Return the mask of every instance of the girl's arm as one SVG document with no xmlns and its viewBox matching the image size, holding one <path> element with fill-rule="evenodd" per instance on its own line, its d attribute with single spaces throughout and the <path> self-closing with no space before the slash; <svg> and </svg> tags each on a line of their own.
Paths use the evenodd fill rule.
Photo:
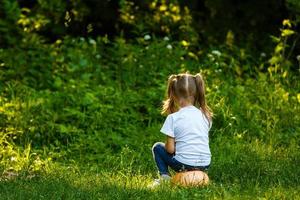
<svg viewBox="0 0 300 200">
<path fill-rule="evenodd" d="M 175 152 L 175 138 L 168 136 L 167 135 L 167 140 L 165 144 L 166 151 L 171 154 L 174 154 Z"/>
</svg>

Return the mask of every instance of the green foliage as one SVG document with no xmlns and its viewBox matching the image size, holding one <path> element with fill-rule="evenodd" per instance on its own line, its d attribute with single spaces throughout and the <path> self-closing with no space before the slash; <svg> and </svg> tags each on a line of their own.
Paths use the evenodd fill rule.
<svg viewBox="0 0 300 200">
<path fill-rule="evenodd" d="M 156 171 L 151 153 L 151 147 L 153 143 L 164 139 L 159 130 L 164 119 L 160 114 L 160 109 L 165 93 L 167 78 L 171 74 L 189 71 L 193 73 L 201 72 L 205 78 L 208 103 L 214 112 L 213 127 L 210 133 L 210 143 L 213 156 L 213 160 L 209 175 L 213 183 L 208 188 L 185 189 L 168 187 L 160 189 L 167 194 L 161 198 L 179 198 L 196 197 L 227 199 L 257 196 L 263 198 L 269 198 L 273 195 L 279 198 L 294 197 L 299 188 L 299 172 L 300 103 L 298 63 L 293 59 L 293 53 L 297 45 L 296 23 L 285 19 L 279 36 L 273 36 L 275 43 L 271 55 L 238 46 L 233 31 L 226 31 L 227 35 L 224 44 L 204 46 L 199 44 L 200 37 L 193 27 L 190 10 L 179 5 L 179 1 L 154 1 L 149 3 L 145 13 L 129 1 L 120 1 L 121 24 L 131 26 L 134 37 L 128 39 L 121 34 L 117 37 L 100 36 L 91 38 L 65 36 L 51 43 L 44 38 L 40 32 L 47 30 L 47 26 L 55 26 L 63 20 L 69 25 L 70 16 L 75 17 L 76 10 L 65 12 L 67 4 L 59 0 L 48 2 L 40 0 L 34 8 L 20 9 L 15 1 L 4 1 L 6 17 L 0 20 L 0 31 L 5 38 L 1 43 L 13 44 L 0 47 L 0 195 L 10 198 L 16 198 L 13 192 L 22 184 L 35 193 L 29 198 L 34 198 L 43 192 L 46 199 L 51 189 L 57 191 L 57 198 L 102 198 L 104 194 L 106 199 L 117 198 L 139 198 L 143 196 L 157 199 L 158 193 L 146 189 Z M 81 1 L 73 1 L 71 7 L 79 7 Z M 14 30 L 20 37 L 10 36 Z M 27 197 L 25 189 L 18 192 Z M 54 13 L 54 19 L 44 13 Z M 12 11 L 17 13 L 15 17 L 11 17 Z"/>
<path fill-rule="evenodd" d="M 295 24 L 289 20 L 285 19 L 287 20 L 283 20 L 282 26 L 284 27 L 280 30 L 281 33 L 279 37 L 275 37 L 273 36 L 272 38 L 276 44 L 272 57 L 269 60 L 270 65 L 268 68 L 269 73 L 272 75 L 282 76 L 283 80 L 287 77 L 288 73 L 293 66 L 293 64 L 290 59 L 291 55 L 293 55 L 293 52 L 300 36 L 294 29 L 295 29 Z M 293 45 L 289 45 L 291 42 L 289 42 L 292 38 L 292 44 Z"/>
<path fill-rule="evenodd" d="M 295 17 L 299 23 L 300 19 L 300 2 L 296 0 L 287 0 L 286 3 L 287 6 L 290 11 L 292 11 L 293 15 L 295 15 Z"/>
<path fill-rule="evenodd" d="M 21 32 L 20 28 L 16 25 L 18 20 L 21 13 L 21 11 L 18 5 L 17 1 L 5 0 L 1 1 L 0 14 L 0 36 L 1 34 L 0 41 L 0 45 L 6 46 L 7 45 L 13 45 L 17 43 L 20 39 L 22 35 Z"/>
<path fill-rule="evenodd" d="M 198 43 L 199 37 L 197 31 L 193 27 L 193 21 L 192 16 L 188 7 L 181 7 L 177 0 L 169 2 L 162 0 L 155 0 L 141 8 L 133 2 L 125 0 L 120 2 L 120 10 L 121 14 L 120 17 L 122 24 L 126 25 L 130 25 L 130 30 L 132 34 L 138 36 L 147 34 L 151 34 L 168 36 L 178 41 L 183 40 L 187 40 L 192 44 L 196 46 Z"/>
<path fill-rule="evenodd" d="M 45 159 L 41 158 L 37 153 L 31 151 L 31 145 L 29 144 L 24 148 L 19 148 L 11 141 L 11 137 L 15 138 L 18 132 L 18 131 L 10 127 L 9 127 L 4 130 L 1 130 L 0 135 L 1 136 L 0 140 L 0 144 L 1 148 L 0 151 L 1 155 L 0 160 L 0 169 L 2 174 L 0 181 L 14 179 L 21 174 L 27 176 L 27 177 L 34 176 L 43 172 L 44 173 L 48 171 L 51 164 L 51 158 L 49 157 Z"/>
<path fill-rule="evenodd" d="M 2 73 L 2 80 L 4 87 L 1 93 L 11 101 L 11 106 L 3 105 L 3 126 L 19 127 L 20 132 L 15 139 L 19 144 L 26 145 L 29 141 L 35 147 L 47 146 L 47 148 L 62 150 L 60 157 L 68 152 L 75 155 L 79 152 L 83 154 L 88 153 L 104 156 L 100 152 L 115 151 L 125 144 L 131 143 L 139 135 L 131 135 L 131 132 L 142 132 L 142 127 L 148 126 L 159 118 L 159 107 L 164 92 L 160 85 L 168 70 L 172 69 L 174 63 L 153 63 L 153 57 L 161 60 L 163 48 L 168 57 L 174 56 L 166 46 L 166 42 L 154 42 L 150 45 L 141 40 L 142 49 L 136 48 L 136 45 L 125 45 L 126 40 L 120 39 L 109 48 L 107 53 L 103 52 L 103 46 L 109 45 L 105 38 L 100 38 L 96 41 L 92 39 L 86 41 L 82 38 L 77 40 L 67 38 L 64 45 L 59 41 L 45 48 L 45 44 L 37 45 L 35 49 L 25 52 L 21 50 L 15 52 L 15 58 L 10 57 L 11 53 L 8 49 L 3 53 L 1 58 L 4 62 Z M 160 70 L 159 65 L 165 65 L 165 70 Z M 183 51 L 178 51 L 178 61 Z M 162 95 L 156 95 L 158 88 Z M 109 57 L 113 51 L 115 56 Z M 123 138 L 132 138 L 128 140 Z"/>
<path fill-rule="evenodd" d="M 190 71 L 194 73 L 201 71 L 207 79 L 207 89 L 209 102 L 215 113 L 214 128 L 211 136 L 216 137 L 220 133 L 230 136 L 240 135 L 249 139 L 258 138 L 266 142 L 274 142 L 278 144 L 289 145 L 298 135 L 298 119 L 295 114 L 299 108 L 296 89 L 290 88 L 288 84 L 293 84 L 295 88 L 299 88 L 296 82 L 283 82 L 251 65 L 256 63 L 251 60 L 251 56 L 241 49 L 224 47 L 218 50 L 203 52 L 197 55 L 193 53 L 184 41 L 179 41 L 151 38 L 136 38 L 135 42 L 130 43 L 123 38 L 118 38 L 114 41 L 110 41 L 105 37 L 100 37 L 95 40 L 80 38 L 66 38 L 62 41 L 58 40 L 53 44 L 46 44 L 35 42 L 36 47 L 27 51 L 22 50 L 31 42 L 27 41 L 20 45 L 20 49 L 11 49 L 3 51 L 0 58 L 3 62 L 1 73 L 1 80 L 3 85 L 1 93 L 3 97 L 1 121 L 3 127 L 11 128 L 17 131 L 14 136 L 14 142 L 25 147 L 29 143 L 35 148 L 54 152 L 53 156 L 57 159 L 79 155 L 76 159 L 101 160 L 114 152 L 120 152 L 126 144 L 133 148 L 137 148 L 141 142 L 147 141 L 146 137 L 154 138 L 150 132 L 143 138 L 145 127 L 151 127 L 161 123 L 163 119 L 160 115 L 159 111 L 165 90 L 168 74 Z M 270 84 L 276 79 L 275 85 Z M 290 78 L 294 76 L 291 71 Z M 13 51 L 15 56 L 11 57 Z"/>
</svg>

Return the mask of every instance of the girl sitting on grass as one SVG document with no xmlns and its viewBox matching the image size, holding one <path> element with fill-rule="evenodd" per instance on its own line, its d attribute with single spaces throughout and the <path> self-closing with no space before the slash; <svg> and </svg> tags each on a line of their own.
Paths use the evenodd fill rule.
<svg viewBox="0 0 300 200">
<path fill-rule="evenodd" d="M 209 169 L 211 158 L 211 154 L 209 146 L 209 138 L 208 133 L 212 124 L 212 113 L 206 103 L 205 96 L 205 89 L 204 82 L 200 74 L 193 75 L 186 73 L 185 74 L 171 75 L 168 80 L 167 94 L 167 98 L 164 102 L 163 106 L 162 113 L 168 115 L 160 131 L 167 136 L 166 143 L 157 142 L 153 145 L 152 150 L 153 156 L 160 174 L 160 179 L 156 179 L 153 184 L 153 186 L 159 185 L 162 180 L 170 180 L 170 174 L 168 168 L 169 167 L 178 172 L 180 171 L 199 170 L 203 171 Z"/>
</svg>

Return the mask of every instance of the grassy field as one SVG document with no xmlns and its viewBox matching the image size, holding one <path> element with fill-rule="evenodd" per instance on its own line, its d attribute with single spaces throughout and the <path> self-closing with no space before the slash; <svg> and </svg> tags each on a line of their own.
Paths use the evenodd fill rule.
<svg viewBox="0 0 300 200">
<path fill-rule="evenodd" d="M 51 165 L 47 173 L 37 174 L 33 176 L 26 174 L 21 174 L 17 177 L 10 180 L 1 180 L 0 185 L 0 193 L 1 199 L 197 199 L 201 198 L 208 199 L 300 199 L 300 172 L 299 168 L 300 158 L 299 150 L 294 144 L 287 147 L 277 147 L 276 144 L 265 144 L 258 140 L 250 141 L 245 141 L 240 138 L 227 138 L 221 136 L 212 141 L 212 152 L 214 156 L 211 169 L 209 171 L 209 176 L 211 180 L 208 186 L 196 188 L 181 188 L 170 184 L 166 184 L 153 190 L 147 187 L 156 177 L 156 170 L 149 151 L 147 155 L 140 155 L 139 153 L 127 148 L 122 151 L 121 155 L 115 155 L 116 162 L 109 166 L 103 166 L 103 163 L 95 164 L 95 163 L 60 165 Z M 146 157 L 143 162 L 139 161 L 142 157 Z"/>
<path fill-rule="evenodd" d="M 57 174 L 44 177 L 34 178 L 30 180 L 18 180 L 11 182 L 6 182 L 4 187 L 3 181 L 1 184 L 1 199 L 171 199 L 197 199 L 201 198 L 210 199 L 299 199 L 299 186 L 291 186 L 287 187 L 280 184 L 262 185 L 258 183 L 254 184 L 231 183 L 223 184 L 212 181 L 209 186 L 202 188 L 179 188 L 166 185 L 154 190 L 147 189 L 146 184 L 152 180 L 149 176 L 141 175 L 134 175 L 119 173 L 113 173 L 105 172 L 84 174 L 67 172 L 60 175 Z"/>
</svg>

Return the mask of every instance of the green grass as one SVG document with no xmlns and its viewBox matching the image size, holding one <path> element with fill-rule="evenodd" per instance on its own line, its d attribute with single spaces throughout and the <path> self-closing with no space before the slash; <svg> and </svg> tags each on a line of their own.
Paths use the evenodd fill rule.
<svg viewBox="0 0 300 200">
<path fill-rule="evenodd" d="M 212 180 L 210 186 L 199 188 L 181 188 L 170 185 L 165 185 L 156 189 L 148 189 L 147 184 L 151 183 L 151 178 L 149 174 L 140 175 L 124 174 L 119 172 L 77 173 L 66 172 L 65 174 L 52 174 L 42 177 L 34 178 L 30 180 L 21 179 L 8 182 L 1 182 L 1 199 L 170 199 L 195 199 L 199 198 L 214 199 L 257 199 L 261 198 L 270 199 L 299 199 L 299 186 L 285 186 L 278 184 L 265 185 L 255 184 L 249 184 L 245 185 L 237 182 L 222 184 Z"/>
<path fill-rule="evenodd" d="M 300 172 L 299 168 L 300 158 L 300 154 L 296 146 L 292 144 L 284 147 L 280 147 L 275 144 L 265 144 L 257 140 L 247 141 L 240 138 L 230 138 L 221 136 L 216 138 L 212 143 L 212 151 L 214 155 L 211 169 L 209 171 L 210 185 L 200 188 L 183 188 L 167 184 L 155 189 L 146 188 L 156 176 L 156 170 L 153 162 L 151 158 L 151 151 L 146 155 L 141 155 L 137 152 L 133 153 L 127 148 L 121 154 L 125 157 L 123 161 L 112 163 L 115 166 L 104 166 L 110 164 L 80 163 L 69 165 L 53 165 L 48 172 L 36 176 L 30 179 L 23 175 L 12 180 L 0 181 L 0 193 L 1 199 L 197 199 L 201 198 L 208 199 L 300 199 Z M 115 154 L 115 159 L 120 161 L 120 156 Z M 132 161 L 136 164 L 132 166 Z"/>
</svg>

